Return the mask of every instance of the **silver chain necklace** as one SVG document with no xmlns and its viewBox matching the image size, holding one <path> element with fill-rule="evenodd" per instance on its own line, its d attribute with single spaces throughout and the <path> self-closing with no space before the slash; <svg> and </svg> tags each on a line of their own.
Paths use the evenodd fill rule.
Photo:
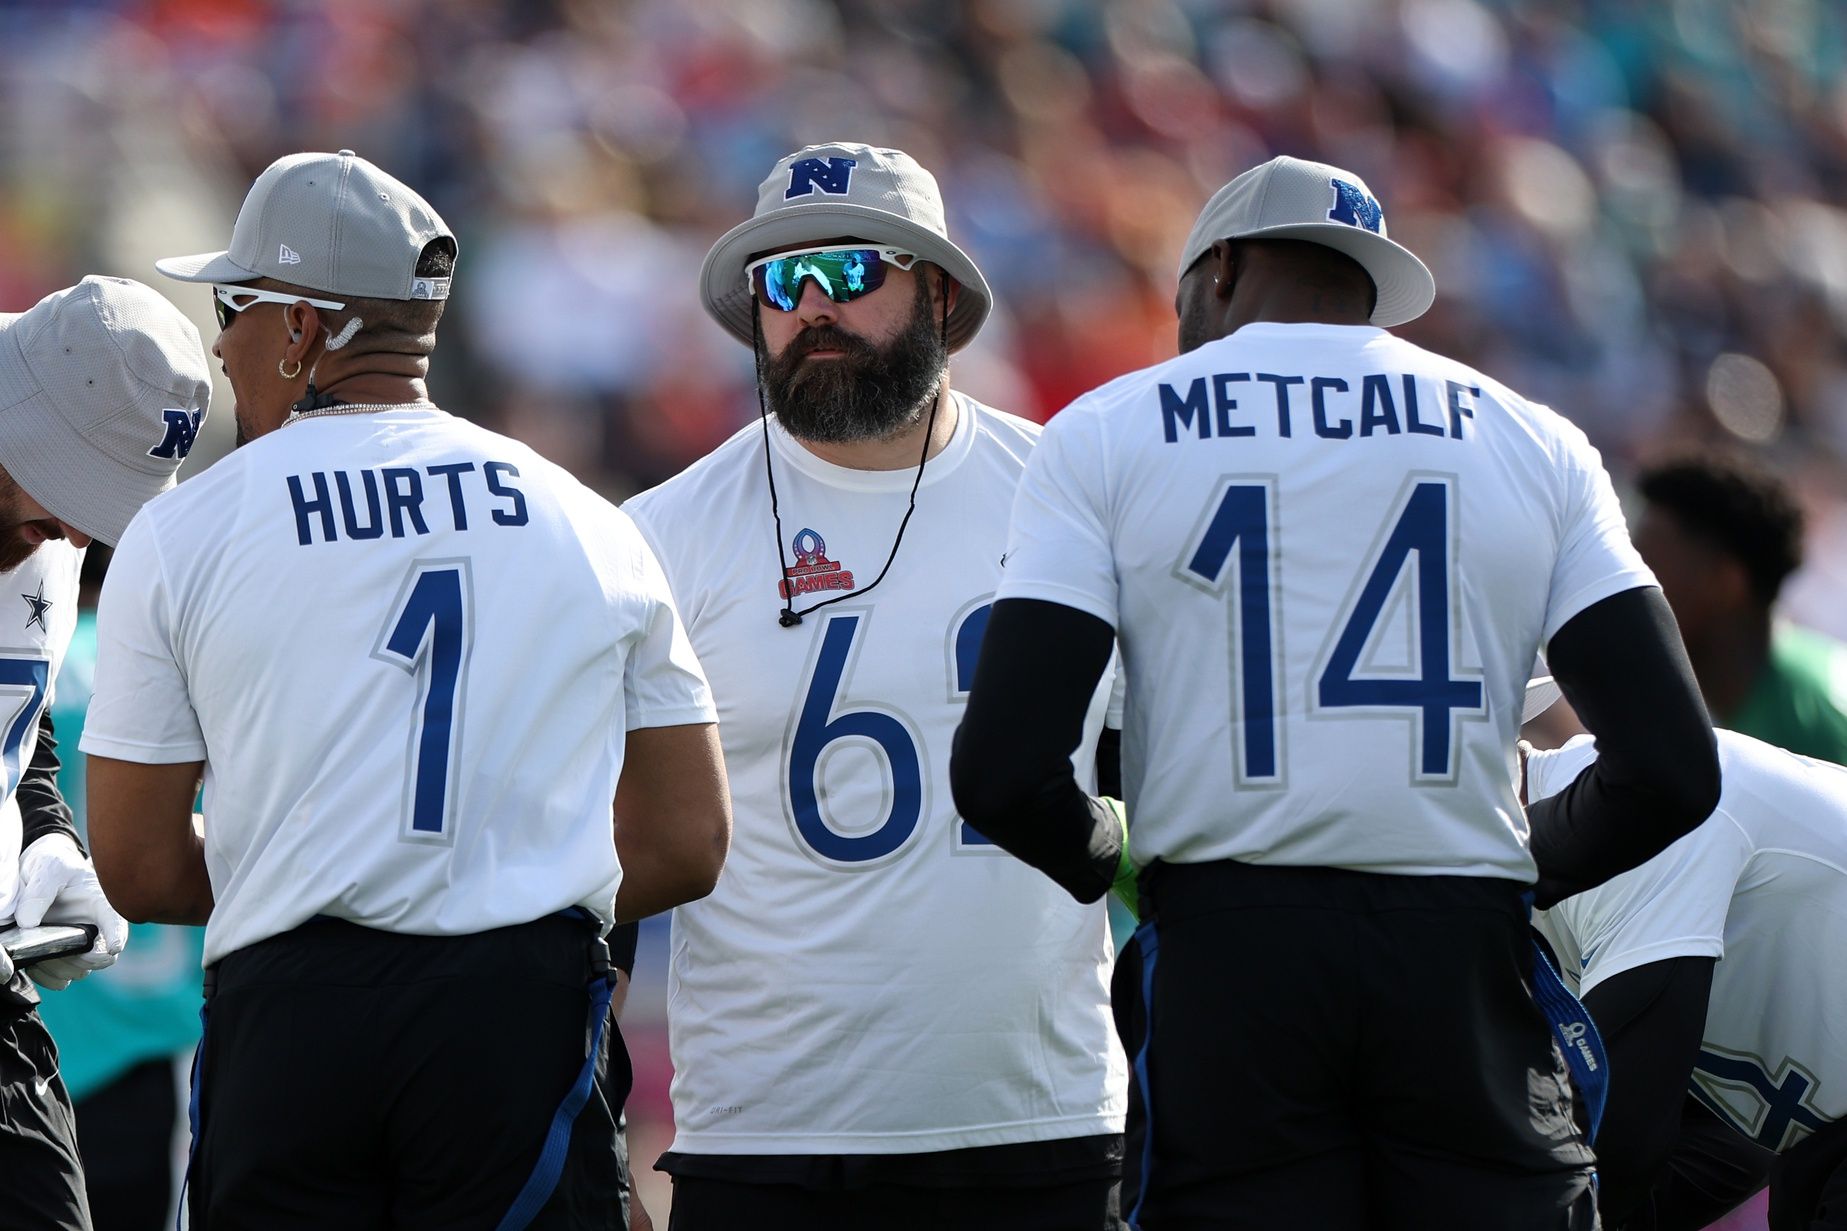
<svg viewBox="0 0 1847 1231">
<path fill-rule="evenodd" d="M 383 404 L 347 404 L 305 411 L 292 411 L 281 426 L 285 427 L 306 418 L 356 414 L 408 409 L 435 408 L 433 402 L 425 399 L 409 403 Z"/>
</svg>

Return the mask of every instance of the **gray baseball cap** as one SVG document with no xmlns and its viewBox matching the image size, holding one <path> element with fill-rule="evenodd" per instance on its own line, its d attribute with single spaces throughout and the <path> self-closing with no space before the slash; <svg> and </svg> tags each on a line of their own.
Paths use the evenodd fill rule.
<svg viewBox="0 0 1847 1231">
<path fill-rule="evenodd" d="M 1220 239 L 1260 238 L 1305 240 L 1338 250 L 1367 269 L 1377 291 L 1370 324 L 1384 327 L 1402 324 L 1422 315 L 1435 299 L 1435 282 L 1428 268 L 1409 250 L 1389 239 L 1382 206 L 1359 176 L 1331 165 L 1282 156 L 1242 173 L 1218 191 L 1205 205 L 1183 248 L 1179 269 L 1181 276 Z"/>
<path fill-rule="evenodd" d="M 188 282 L 234 284 L 268 277 L 339 297 L 396 300 L 442 300 L 449 296 L 450 278 L 417 278 L 415 270 L 424 247 L 440 237 L 454 242 L 453 233 L 420 195 L 349 149 L 333 153 L 299 153 L 276 160 L 255 180 L 239 211 L 228 250 L 159 260 L 155 268 L 169 277 Z"/>
<path fill-rule="evenodd" d="M 0 314 L 0 465 L 32 499 L 60 520 L 105 543 L 114 545 L 143 503 L 169 489 L 207 414 L 210 392 L 209 367 L 199 335 L 188 319 L 161 294 L 135 280 L 90 276 L 73 287 L 53 293 L 24 313 Z"/>
<path fill-rule="evenodd" d="M 701 297 L 708 312 L 733 335 L 748 344 L 753 340 L 752 295 L 743 270 L 754 254 L 798 244 L 823 242 L 844 237 L 897 246 L 941 267 L 961 288 L 947 322 L 947 345 L 954 352 L 972 340 L 991 310 L 991 292 L 976 264 L 948 238 L 943 204 L 936 179 L 905 152 L 860 144 L 836 142 L 806 147 L 781 158 L 761 185 L 754 217 L 726 232 L 707 254 L 701 272 Z"/>
</svg>

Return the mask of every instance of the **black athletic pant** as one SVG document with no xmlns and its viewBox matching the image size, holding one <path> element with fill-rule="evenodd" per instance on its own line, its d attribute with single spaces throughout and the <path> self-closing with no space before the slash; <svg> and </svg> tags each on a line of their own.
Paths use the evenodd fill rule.
<svg viewBox="0 0 1847 1231">
<path fill-rule="evenodd" d="M 0 1231 L 91 1231 L 71 1101 L 57 1069 L 57 1051 L 37 1012 L 37 996 L 24 974 L 15 974 L 12 982 L 0 988 Z"/>
<path fill-rule="evenodd" d="M 1596 1226 L 1590 1153 L 1572 1121 L 1566 1072 L 1553 1047 L 1550 1029 L 1526 988 L 1532 953 L 1518 884 L 1478 878 L 1389 876 L 1319 868 L 1264 867 L 1227 862 L 1154 866 L 1142 881 L 1142 904 L 1150 917 L 1116 979 L 1119 1025 L 1144 1085 L 1132 1101 L 1122 1202 L 1129 1211 L 1147 1188 L 1137 1224 L 1141 1231 L 1275 1231 L 1578 1231 Z"/>
<path fill-rule="evenodd" d="M 670 1231 L 997 1231 L 1122 1231 L 1116 1192 L 1124 1142 L 1120 1134 L 1099 1135 L 915 1154 L 734 1156 L 665 1154 L 656 1166 L 675 1178 Z"/>
<path fill-rule="evenodd" d="M 586 925 L 560 917 L 463 937 L 408 936 L 322 920 L 230 954 L 211 972 L 199 1084 L 200 1128 L 191 1170 L 190 1203 L 193 1231 L 492 1231 L 512 1205 L 538 1160 L 550 1123 L 584 1063 L 587 1038 L 591 940 Z M 625 1048 L 607 1031 L 596 1086 L 574 1125 L 564 1175 L 532 1228 L 626 1228 L 626 1170 L 615 1128 L 630 1078 Z"/>
<path fill-rule="evenodd" d="M 1010 1231 L 1113 1231 L 1119 1224 L 1114 1213 L 1113 1180 L 1094 1180 L 1047 1188 L 979 1187 L 937 1189 L 887 1185 L 851 1190 L 816 1190 L 787 1185 L 772 1185 L 691 1177 L 675 1179 L 669 1231 Z"/>
<path fill-rule="evenodd" d="M 94 1231 L 172 1231 L 170 1214 L 174 1199 L 174 1146 L 179 1119 L 186 1109 L 178 1088 L 175 1058 L 167 1056 L 138 1063 L 74 1104 Z"/>
</svg>

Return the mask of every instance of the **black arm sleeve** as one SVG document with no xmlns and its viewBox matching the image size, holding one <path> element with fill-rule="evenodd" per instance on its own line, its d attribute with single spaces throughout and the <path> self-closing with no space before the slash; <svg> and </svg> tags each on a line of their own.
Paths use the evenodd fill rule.
<svg viewBox="0 0 1847 1231">
<path fill-rule="evenodd" d="M 1610 1082 L 1605 1112 L 1595 1145 L 1599 1168 L 1599 1204 L 1606 1222 L 1617 1227 L 1648 1199 L 1652 1186 L 1667 1177 L 1667 1165 L 1678 1141 L 1683 1105 L 1703 1034 L 1714 962 L 1711 957 L 1680 957 L 1647 964 L 1611 977 L 1585 994 L 1584 1001 L 1608 1052 Z"/>
<path fill-rule="evenodd" d="M 639 929 L 638 921 L 624 924 L 617 924 L 609 933 L 606 940 L 612 966 L 632 977 L 638 941 Z"/>
<path fill-rule="evenodd" d="M 57 782 L 60 764 L 51 716 L 48 708 L 40 714 L 38 737 L 32 761 L 22 776 L 16 793 L 22 815 L 21 852 L 38 838 L 57 833 L 67 834 L 83 850 L 83 844 L 76 830 L 72 811 L 62 795 Z"/>
<path fill-rule="evenodd" d="M 1578 613 L 1559 630 L 1546 649 L 1548 664 L 1563 693 L 1596 739 L 1598 758 L 1567 788 L 1529 807 L 1532 852 L 1538 867 L 1537 904 L 1543 908 L 1640 864 L 1697 826 L 1717 807 L 1721 781 L 1715 737 L 1669 606 L 1657 588 L 1646 587 L 1618 593 Z"/>
<path fill-rule="evenodd" d="M 1098 795 L 1119 799 L 1123 798 L 1121 771 L 1121 730 L 1105 726 L 1099 734 L 1096 761 Z"/>
<path fill-rule="evenodd" d="M 1004 599 L 995 604 L 986 629 L 967 711 L 956 733 L 950 767 L 951 786 L 958 811 L 978 831 L 1020 859 L 1040 869 L 1082 902 L 1097 901 L 1110 889 L 1121 852 L 1121 834 L 1113 814 L 1078 788 L 1070 759 L 1081 740 L 1084 717 L 1111 653 L 1115 633 L 1103 620 L 1063 605 L 1031 599 Z"/>
</svg>

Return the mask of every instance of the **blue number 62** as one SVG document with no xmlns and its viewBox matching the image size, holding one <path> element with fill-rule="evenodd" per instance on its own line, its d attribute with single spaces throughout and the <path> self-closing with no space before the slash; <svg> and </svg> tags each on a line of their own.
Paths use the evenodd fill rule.
<svg viewBox="0 0 1847 1231">
<path fill-rule="evenodd" d="M 927 786 L 921 735 L 908 719 L 893 709 L 862 704 L 838 709 L 860 636 L 870 616 L 864 612 L 840 612 L 825 617 L 818 649 L 808 675 L 788 748 L 787 800 L 796 834 L 803 845 L 832 863 L 862 865 L 882 860 L 903 848 L 916 832 L 926 812 Z M 866 745 L 882 759 L 891 784 L 881 822 L 852 834 L 833 829 L 823 814 L 819 783 L 824 757 L 842 740 Z M 984 601 L 962 614 L 949 635 L 949 700 L 965 699 L 991 605 Z M 996 848 L 964 822 L 959 822 L 957 849 Z"/>
</svg>

